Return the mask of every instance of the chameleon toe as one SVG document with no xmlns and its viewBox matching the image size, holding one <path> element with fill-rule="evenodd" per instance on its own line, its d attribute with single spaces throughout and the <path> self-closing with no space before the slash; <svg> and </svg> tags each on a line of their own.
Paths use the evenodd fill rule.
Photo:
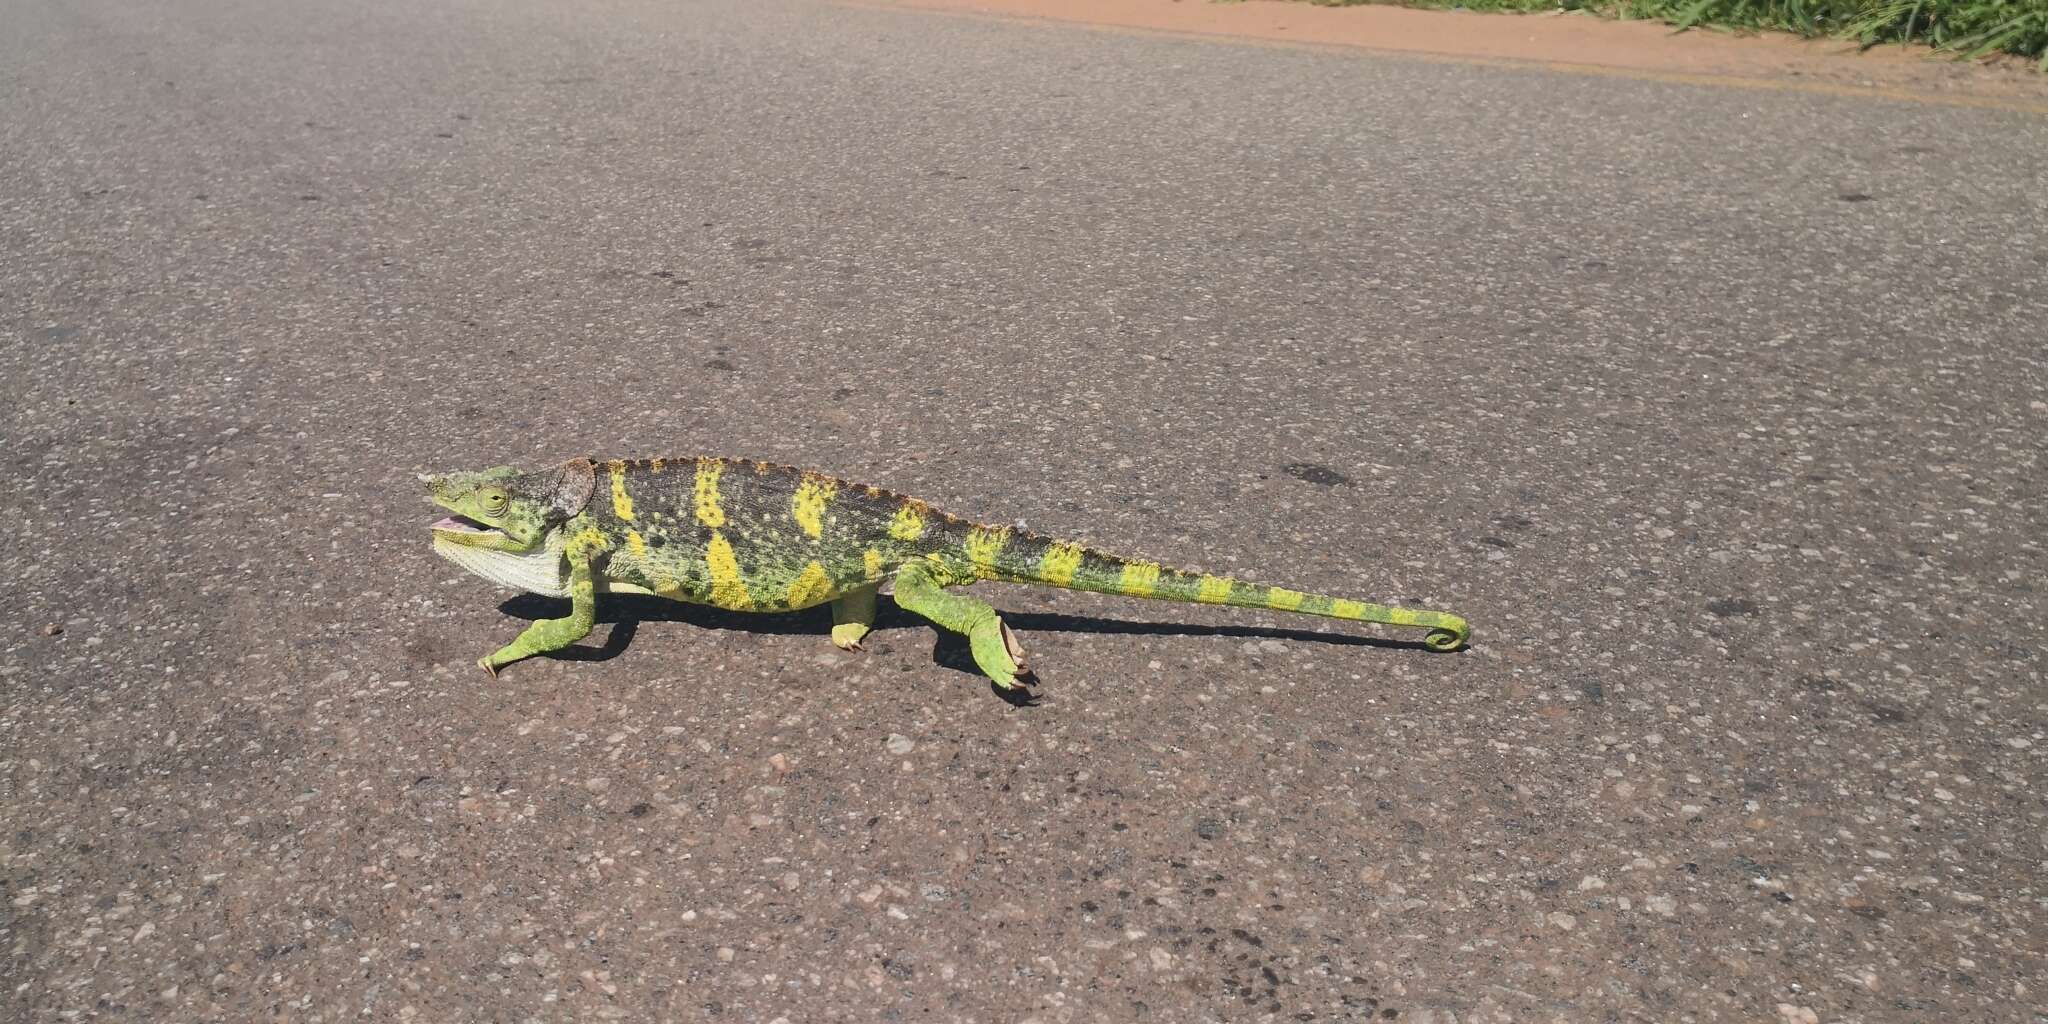
<svg viewBox="0 0 2048 1024">
<path fill-rule="evenodd" d="M 1012 630 L 998 619 L 998 627 L 1005 651 L 1018 673 L 1024 673 L 1028 672 L 1024 650 Z"/>
</svg>

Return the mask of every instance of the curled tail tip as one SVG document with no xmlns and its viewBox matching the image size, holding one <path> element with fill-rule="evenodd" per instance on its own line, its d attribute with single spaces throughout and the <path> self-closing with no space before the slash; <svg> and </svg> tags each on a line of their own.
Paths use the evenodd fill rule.
<svg viewBox="0 0 2048 1024">
<path fill-rule="evenodd" d="M 1463 619 L 1457 616 L 1443 615 L 1426 636 L 1423 642 L 1426 647 L 1436 652 L 1452 652 L 1462 649 L 1468 645 L 1471 633 L 1469 624 Z"/>
</svg>

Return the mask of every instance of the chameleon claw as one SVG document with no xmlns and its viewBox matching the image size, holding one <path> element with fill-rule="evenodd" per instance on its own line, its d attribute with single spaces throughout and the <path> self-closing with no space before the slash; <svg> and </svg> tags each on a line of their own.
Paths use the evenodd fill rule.
<svg viewBox="0 0 2048 1024">
<path fill-rule="evenodd" d="M 495 680 L 498 676 L 497 668 L 492 664 L 489 656 L 485 656 L 477 660 L 476 664 L 483 669 Z"/>
</svg>

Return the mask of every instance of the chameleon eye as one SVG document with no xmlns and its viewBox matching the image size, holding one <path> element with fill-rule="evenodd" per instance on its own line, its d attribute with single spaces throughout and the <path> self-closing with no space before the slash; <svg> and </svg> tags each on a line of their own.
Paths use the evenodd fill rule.
<svg viewBox="0 0 2048 1024">
<path fill-rule="evenodd" d="M 494 516 L 501 514 L 507 505 L 508 497 L 504 491 L 492 490 L 483 493 L 480 497 L 480 503 L 483 510 L 488 514 Z"/>
</svg>

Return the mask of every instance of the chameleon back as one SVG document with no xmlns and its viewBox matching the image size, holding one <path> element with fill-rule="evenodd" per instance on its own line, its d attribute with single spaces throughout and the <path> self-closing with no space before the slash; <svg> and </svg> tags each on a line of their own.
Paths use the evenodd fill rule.
<svg viewBox="0 0 2048 1024">
<path fill-rule="evenodd" d="M 807 608 L 887 578 L 907 559 L 958 545 L 967 524 L 901 495 L 786 466 L 749 460 L 702 457 L 681 459 L 617 460 L 600 465 L 598 486 L 582 518 L 612 542 L 606 577 L 664 596 L 737 610 L 774 611 Z"/>
</svg>

